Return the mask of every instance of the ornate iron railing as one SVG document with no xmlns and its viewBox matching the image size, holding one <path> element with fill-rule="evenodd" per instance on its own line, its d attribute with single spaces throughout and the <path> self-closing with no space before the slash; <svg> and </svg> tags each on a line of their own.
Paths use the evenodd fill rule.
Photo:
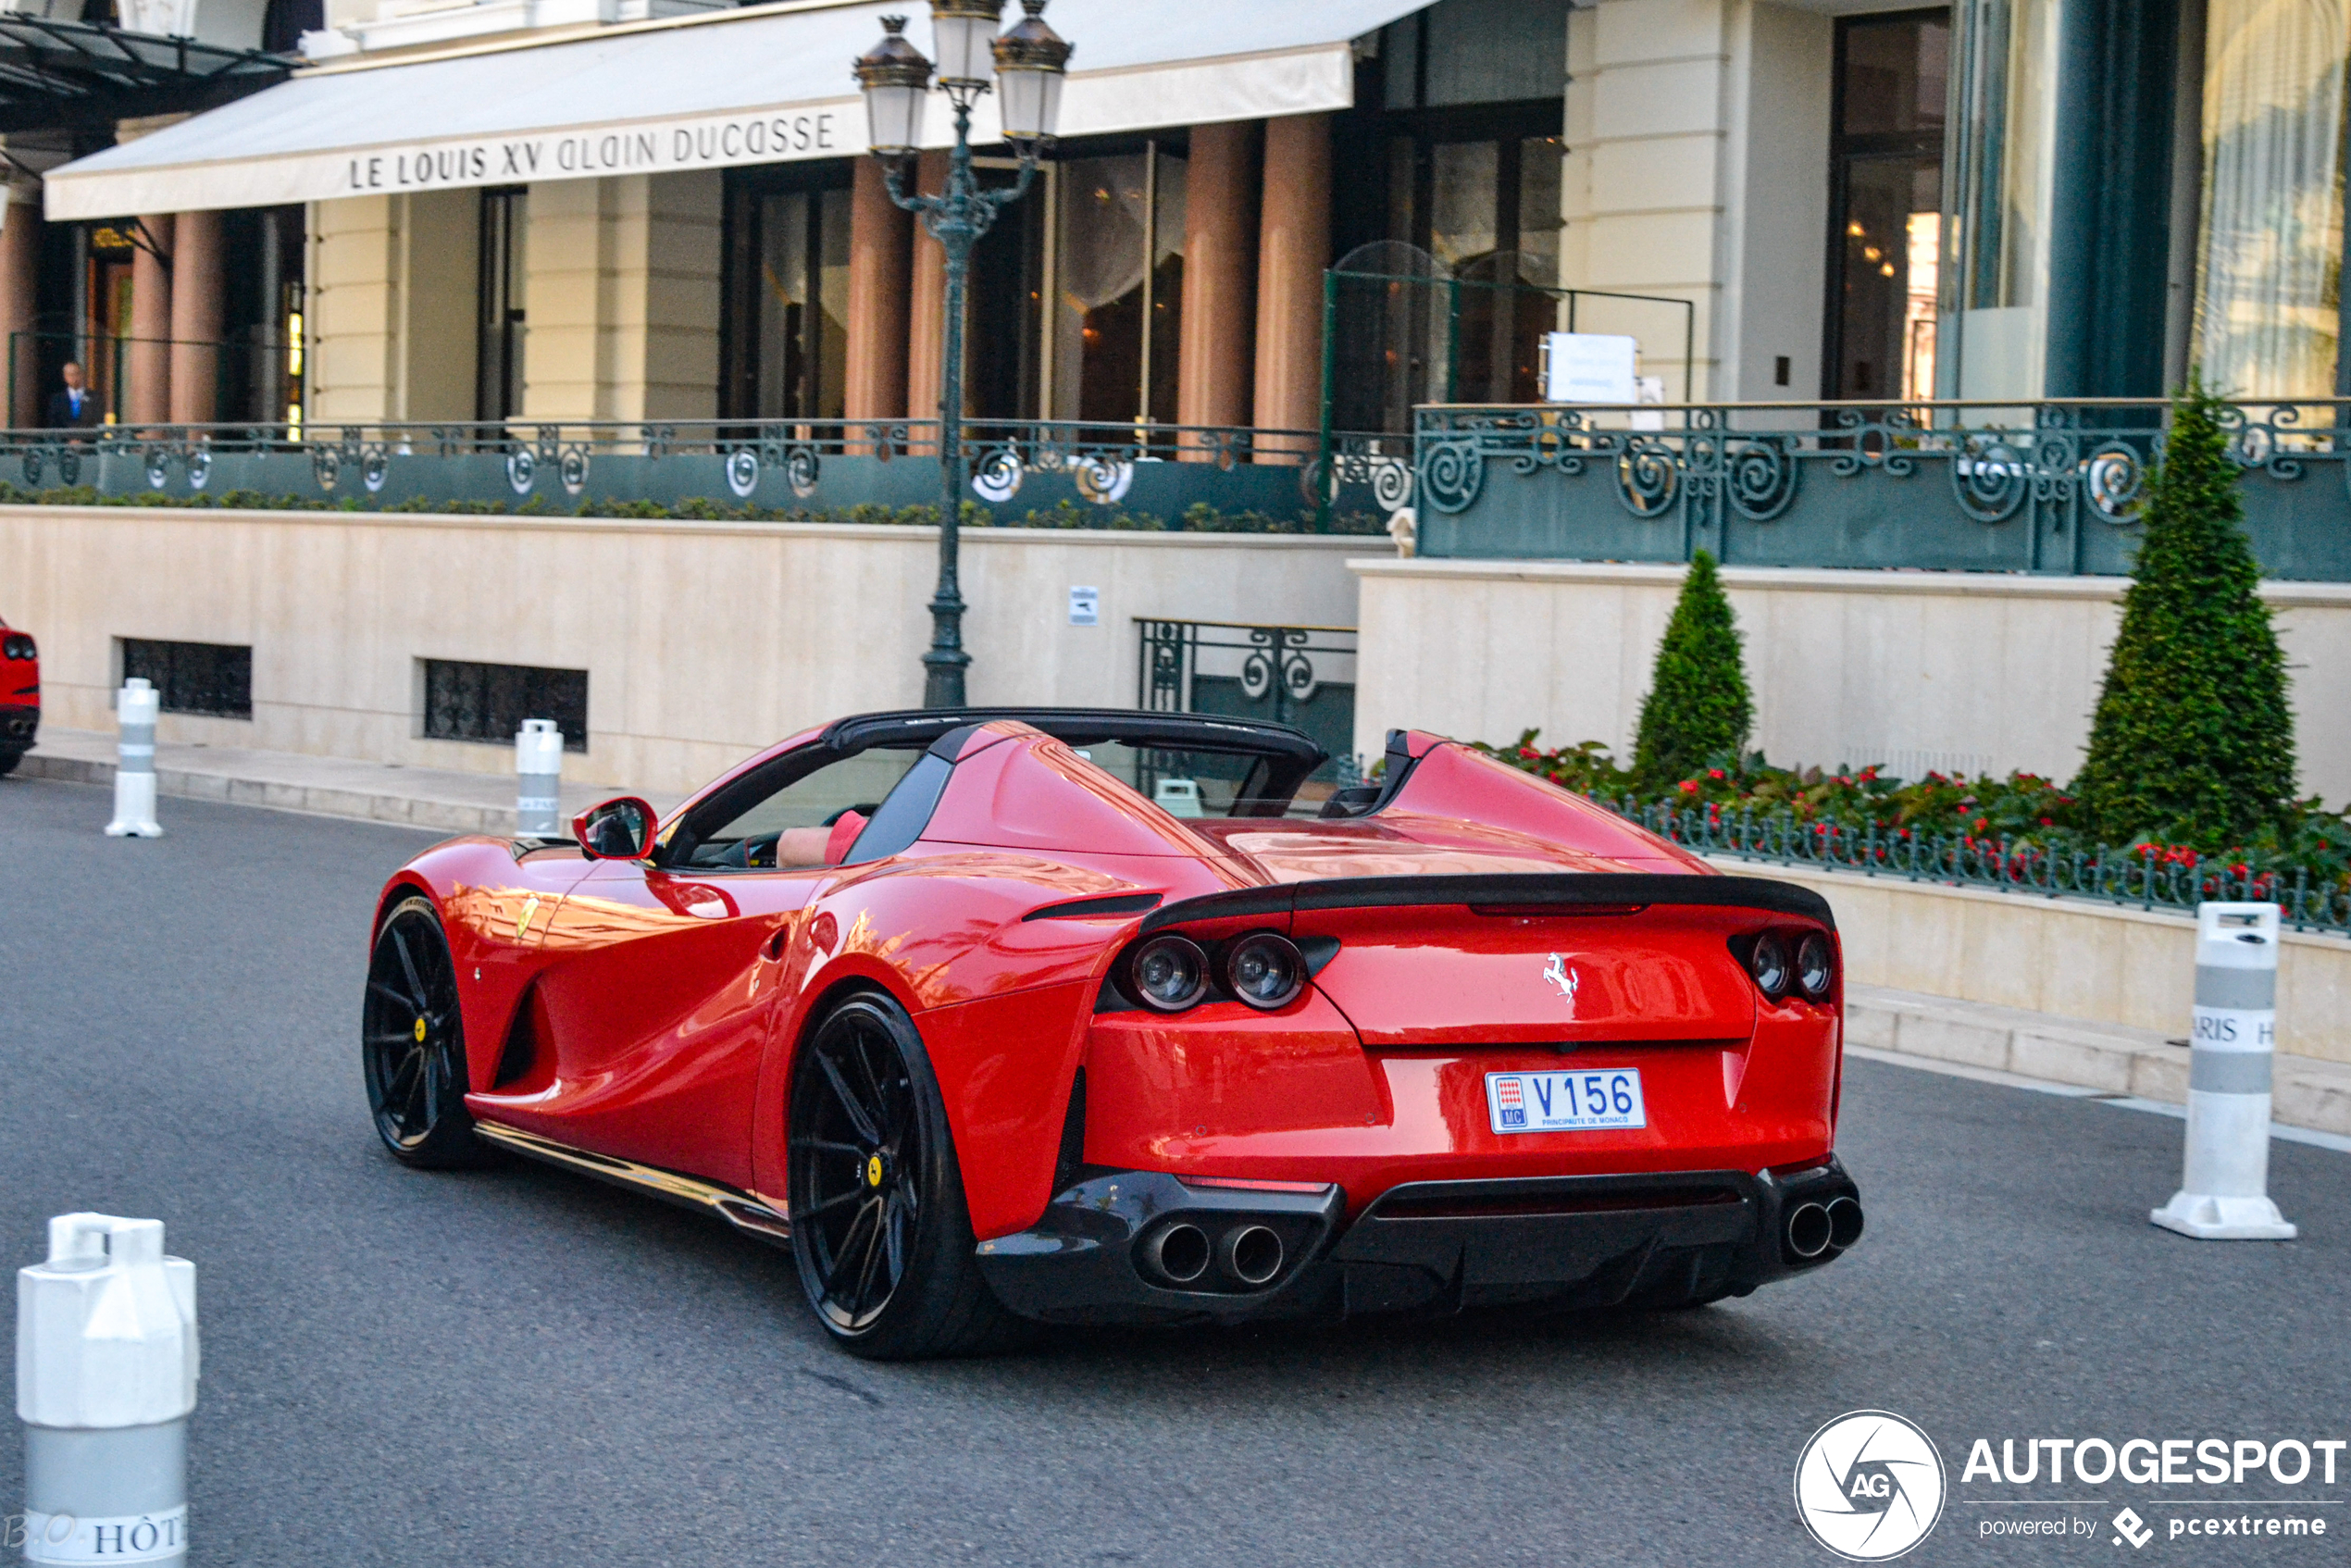
<svg viewBox="0 0 2351 1568">
<path fill-rule="evenodd" d="M 1138 707 L 1150 711 L 1202 713 L 1292 724 L 1314 737 L 1334 758 L 1316 777 L 1355 783 L 1353 759 L 1355 628 L 1274 626 L 1137 617 L 1139 644 Z"/>
<path fill-rule="evenodd" d="M 1759 862 L 2053 898 L 2069 897 L 2151 910 L 2191 912 L 2200 902 L 2276 902 L 2286 924 L 2296 929 L 2351 935 L 2351 892 L 2339 886 L 2314 886 L 2307 868 L 2289 875 L 2255 871 L 2243 863 L 2191 853 L 2108 847 L 2092 850 L 2059 850 L 1992 839 L 1799 821 L 1785 811 L 1767 814 L 1645 803 L 1630 796 L 1602 803 L 1630 820 L 1695 852 Z"/>
<path fill-rule="evenodd" d="M 1437 405 L 1417 410 L 1415 449 L 1419 553 L 1434 556 L 1676 562 L 1703 548 L 1727 562 L 1758 566 L 1918 568 L 2117 574 L 2128 571 L 2151 467 L 2161 459 L 2167 414 L 2161 404 L 2072 400 L 2034 404 L 1734 404 L 1635 407 Z M 2269 576 L 2351 581 L 2351 400 L 2289 404 L 2240 403 L 2229 405 L 2249 537 Z"/>
<path fill-rule="evenodd" d="M 444 503 L 573 510 L 610 504 L 675 505 L 690 501 L 809 514 L 891 513 L 938 505 L 938 420 L 680 421 L 147 426 L 0 431 L 0 480 L 25 491 L 88 485 L 106 498 L 158 493 L 171 500 L 202 501 L 234 490 L 372 510 Z M 1380 452 L 1381 437 L 1340 436 L 1325 456 L 1319 433 L 1215 427 L 969 420 L 962 428 L 971 475 L 967 501 L 1007 527 L 1034 519 L 1056 526 L 1184 526 L 1205 507 L 1217 526 L 1287 531 L 1376 529 L 1409 493 L 1412 472 L 1405 451 Z"/>
</svg>

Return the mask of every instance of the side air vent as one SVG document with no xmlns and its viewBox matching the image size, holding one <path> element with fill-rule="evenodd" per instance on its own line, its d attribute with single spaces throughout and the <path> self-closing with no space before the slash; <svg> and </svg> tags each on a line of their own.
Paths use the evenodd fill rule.
<svg viewBox="0 0 2351 1568">
<path fill-rule="evenodd" d="M 541 1039 L 546 1025 L 544 1010 L 534 983 L 520 997 L 502 1049 L 492 1088 L 500 1090 L 529 1080 L 541 1058 Z"/>
</svg>

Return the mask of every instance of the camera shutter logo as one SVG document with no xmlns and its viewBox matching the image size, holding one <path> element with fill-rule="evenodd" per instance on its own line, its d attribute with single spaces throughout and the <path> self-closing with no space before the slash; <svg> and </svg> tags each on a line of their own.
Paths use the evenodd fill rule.
<svg viewBox="0 0 2351 1568">
<path fill-rule="evenodd" d="M 1889 1412 L 1864 1410 L 1842 1415 L 1818 1430 L 1803 1448 L 1795 1471 L 1795 1496 L 1800 1518 L 1815 1539 L 1835 1554 L 1854 1562 L 1883 1562 L 1900 1556 L 1926 1537 L 1938 1520 L 1946 1500 L 1947 1481 L 1942 1461 L 1932 1440 L 1914 1424 Z"/>
</svg>

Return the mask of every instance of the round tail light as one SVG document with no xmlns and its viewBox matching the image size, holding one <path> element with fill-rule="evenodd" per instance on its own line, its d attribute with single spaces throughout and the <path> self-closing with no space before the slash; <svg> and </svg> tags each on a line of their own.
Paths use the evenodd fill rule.
<svg viewBox="0 0 2351 1568">
<path fill-rule="evenodd" d="M 1792 978 L 1786 943 L 1774 933 L 1766 932 L 1755 939 L 1748 956 L 1748 966 L 1754 981 L 1768 998 L 1777 1002 L 1786 993 Z"/>
<path fill-rule="evenodd" d="M 1824 1001 L 1829 995 L 1834 978 L 1834 961 L 1832 945 L 1823 934 L 1814 932 L 1805 936 L 1797 946 L 1796 964 L 1796 981 L 1805 996 L 1815 1002 Z"/>
<path fill-rule="evenodd" d="M 1175 1013 L 1195 1005 L 1206 992 L 1209 968 L 1202 950 L 1188 938 L 1171 934 L 1151 938 L 1136 949 L 1128 964 L 1128 977 L 1138 1000 L 1156 1012 Z"/>
<path fill-rule="evenodd" d="M 1225 954 L 1224 978 L 1238 999 L 1260 1010 L 1275 1010 L 1287 1004 L 1302 991 L 1306 977 L 1306 964 L 1299 949 L 1287 937 L 1272 932 L 1258 932 L 1233 943 Z"/>
</svg>

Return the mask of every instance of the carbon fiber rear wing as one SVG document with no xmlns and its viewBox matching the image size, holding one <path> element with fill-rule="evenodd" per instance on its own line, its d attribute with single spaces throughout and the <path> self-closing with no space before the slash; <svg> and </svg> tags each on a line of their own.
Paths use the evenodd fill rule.
<svg viewBox="0 0 2351 1568">
<path fill-rule="evenodd" d="M 1246 916 L 1277 917 L 1306 911 L 1376 907 L 1466 906 L 1502 908 L 1675 905 L 1739 908 L 1810 920 L 1833 930 L 1836 926 L 1829 902 L 1813 890 L 1788 882 L 1724 875 L 1618 873 L 1563 873 L 1340 878 L 1229 890 L 1183 901 L 1158 908 L 1141 925 L 1139 934 L 1191 921 Z"/>
</svg>

